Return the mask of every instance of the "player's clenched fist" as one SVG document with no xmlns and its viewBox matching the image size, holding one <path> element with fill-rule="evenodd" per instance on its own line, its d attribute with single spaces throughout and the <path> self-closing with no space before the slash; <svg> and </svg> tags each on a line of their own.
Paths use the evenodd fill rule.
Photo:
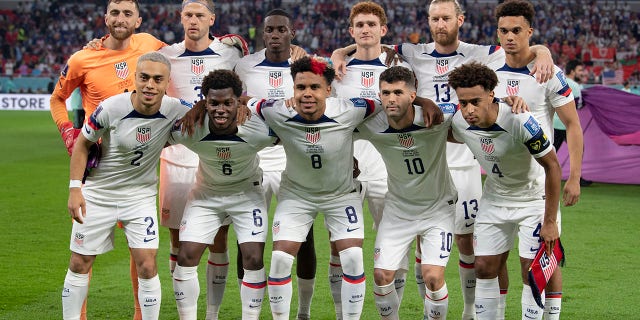
<svg viewBox="0 0 640 320">
<path fill-rule="evenodd" d="M 74 128 L 72 122 L 66 122 L 59 127 L 62 139 L 64 142 L 68 152 L 69 156 L 71 156 L 73 149 L 74 144 L 77 138 L 80 133 L 80 129 Z"/>
</svg>

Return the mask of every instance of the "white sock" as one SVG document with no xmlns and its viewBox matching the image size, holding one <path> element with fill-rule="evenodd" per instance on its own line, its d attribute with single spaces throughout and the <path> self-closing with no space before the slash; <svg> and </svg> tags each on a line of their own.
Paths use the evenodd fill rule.
<svg viewBox="0 0 640 320">
<path fill-rule="evenodd" d="M 282 251 L 273 251 L 272 255 L 270 271 L 268 281 L 268 291 L 273 320 L 289 320 L 290 308 L 292 294 L 291 271 L 294 259 L 293 256 Z"/>
<path fill-rule="evenodd" d="M 174 274 L 173 273 L 177 264 L 177 257 L 179 250 L 179 248 L 171 246 L 170 248 L 170 252 L 169 263 L 170 274 Z"/>
<path fill-rule="evenodd" d="M 342 306 L 342 320 L 355 319 L 360 319 L 364 303 L 366 285 L 363 262 L 362 248 L 358 247 L 350 247 L 339 252 L 343 268 L 343 276 L 341 292 Z"/>
<path fill-rule="evenodd" d="M 160 280 L 157 274 L 155 276 L 149 279 L 138 278 L 138 299 L 140 304 L 142 319 L 145 320 L 151 320 L 158 319 L 159 316 L 162 297 Z"/>
<path fill-rule="evenodd" d="M 498 276 L 492 279 L 476 279 L 475 302 L 476 318 L 479 320 L 492 320 L 496 319 L 496 315 L 500 296 L 500 292 L 498 280 Z"/>
<path fill-rule="evenodd" d="M 562 298 L 562 292 L 545 292 L 546 299 L 545 300 L 544 319 L 549 320 L 559 320 L 560 318 Z"/>
<path fill-rule="evenodd" d="M 424 298 L 426 294 L 426 288 L 422 274 L 421 266 L 422 268 L 421 259 L 421 253 L 417 251 L 415 253 L 415 262 L 414 267 L 415 277 L 419 295 L 421 300 L 424 300 Z"/>
<path fill-rule="evenodd" d="M 467 318 L 469 316 L 475 316 L 475 283 L 476 281 L 474 264 L 475 256 L 473 255 L 467 255 L 459 254 L 460 261 L 459 262 L 459 273 L 461 289 L 464 305 L 463 314 L 463 318 Z"/>
<path fill-rule="evenodd" d="M 342 315 L 342 304 L 341 293 L 343 272 L 340 257 L 331 255 L 329 262 L 329 272 L 328 270 L 330 288 L 333 299 L 336 316 L 337 319 L 341 319 Z"/>
<path fill-rule="evenodd" d="M 534 299 L 533 294 L 529 285 L 523 285 L 521 300 L 522 312 L 522 319 L 536 319 L 541 320 L 544 312 L 544 310 L 538 306 Z M 544 300 L 544 291 L 542 295 L 542 300 Z"/>
<path fill-rule="evenodd" d="M 200 291 L 198 279 L 197 266 L 191 267 L 184 267 L 177 265 L 173 274 L 173 286 L 178 313 L 181 320 L 193 320 L 197 319 L 197 302 Z"/>
<path fill-rule="evenodd" d="M 68 270 L 64 282 L 64 286 L 62 292 L 62 297 L 63 319 L 77 320 L 80 319 L 82 306 L 88 294 L 89 278 L 89 274 L 80 274 Z"/>
<path fill-rule="evenodd" d="M 258 270 L 250 270 L 244 269 L 244 274 L 243 283 L 240 294 L 242 303 L 242 319 L 258 319 L 260 314 L 261 308 L 266 286 L 266 276 L 264 267 Z"/>
<path fill-rule="evenodd" d="M 307 316 L 309 319 L 311 311 L 310 312 L 311 301 L 313 296 L 315 283 L 315 279 L 303 279 L 298 277 L 298 312 L 298 316 Z"/>
<path fill-rule="evenodd" d="M 446 319 L 447 314 L 448 310 L 448 291 L 447 287 L 445 283 L 441 288 L 435 291 L 432 291 L 427 288 L 426 291 L 425 300 L 426 310 L 428 310 L 428 319 L 433 320 Z"/>
<path fill-rule="evenodd" d="M 406 283 L 407 270 L 400 269 L 396 271 L 394 281 L 394 285 L 397 297 L 398 297 L 399 304 L 398 309 L 399 309 L 402 302 L 403 295 Z"/>
<path fill-rule="evenodd" d="M 207 284 L 207 303 L 206 320 L 213 320 L 218 318 L 219 309 L 222 302 L 225 291 L 226 284 L 229 265 L 229 259 L 228 252 L 218 253 L 209 252 L 206 272 Z"/>
<path fill-rule="evenodd" d="M 506 289 L 504 290 L 500 289 L 500 295 L 498 303 L 496 318 L 496 320 L 504 320 L 505 318 L 506 304 L 507 295 L 508 291 Z"/>
<path fill-rule="evenodd" d="M 395 283 L 390 283 L 386 285 L 380 286 L 374 283 L 374 298 L 376 306 L 380 315 L 382 319 L 394 320 L 399 319 L 399 306 L 400 302 L 395 289 Z"/>
</svg>

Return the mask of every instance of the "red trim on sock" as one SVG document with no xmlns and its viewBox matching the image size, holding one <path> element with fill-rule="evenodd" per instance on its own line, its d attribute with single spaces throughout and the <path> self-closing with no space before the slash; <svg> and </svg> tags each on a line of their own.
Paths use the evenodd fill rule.
<svg viewBox="0 0 640 320">
<path fill-rule="evenodd" d="M 363 273 L 362 275 L 353 277 L 354 276 L 343 275 L 343 280 L 344 280 L 349 283 L 354 284 L 358 284 L 363 282 L 367 279 L 366 278 Z"/>
<path fill-rule="evenodd" d="M 249 283 L 244 281 L 243 280 L 242 285 L 246 286 L 250 288 L 257 289 L 261 289 L 266 287 L 266 281 L 261 282 L 257 283 Z"/>
<path fill-rule="evenodd" d="M 558 294 L 545 294 L 545 298 L 547 299 L 552 298 L 562 298 L 562 293 Z"/>
<path fill-rule="evenodd" d="M 380 294 L 374 291 L 374 295 L 379 296 L 385 296 L 391 293 L 393 291 L 391 291 L 386 294 Z"/>
<path fill-rule="evenodd" d="M 227 263 L 219 264 L 213 262 L 209 260 L 208 259 L 208 264 L 211 265 L 221 267 L 230 265 L 229 264 L 227 261 Z"/>
<path fill-rule="evenodd" d="M 331 263 L 328 264 L 332 267 L 341 267 L 341 264 Z"/>
<path fill-rule="evenodd" d="M 502 294 L 506 295 L 508 293 L 508 289 L 500 289 L 500 293 L 502 296 Z"/>
<path fill-rule="evenodd" d="M 417 257 L 415 258 L 415 262 L 421 264 L 421 258 Z"/>
<path fill-rule="evenodd" d="M 436 300 L 431 299 L 428 295 L 427 293 L 425 296 L 425 298 L 430 300 L 433 301 L 440 301 L 444 300 L 448 298 L 448 294 L 444 297 L 440 299 Z"/>
<path fill-rule="evenodd" d="M 177 261 L 177 256 L 178 255 L 170 254 L 170 259 L 168 260 L 173 261 Z"/>
<path fill-rule="evenodd" d="M 474 267 L 474 263 L 466 263 L 462 261 L 459 261 L 459 266 L 462 268 L 469 269 L 473 269 Z"/>
</svg>

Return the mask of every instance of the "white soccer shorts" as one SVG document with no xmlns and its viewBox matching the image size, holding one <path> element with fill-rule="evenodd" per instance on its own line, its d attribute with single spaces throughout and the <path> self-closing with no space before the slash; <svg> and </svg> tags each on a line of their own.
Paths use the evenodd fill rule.
<svg viewBox="0 0 640 320">
<path fill-rule="evenodd" d="M 258 185 L 244 191 L 228 195 L 220 195 L 208 191 L 192 190 L 180 228 L 180 242 L 185 241 L 212 244 L 219 228 L 225 224 L 225 218 L 230 217 L 233 222 L 237 238 L 239 243 L 252 242 L 266 242 L 268 226 L 268 216 L 262 187 Z"/>
<path fill-rule="evenodd" d="M 178 166 L 166 161 L 161 160 L 160 169 L 159 198 L 159 202 L 161 210 L 161 225 L 171 229 L 178 229 L 182 220 L 189 193 L 192 187 L 195 183 L 195 173 L 198 168 Z"/>
<path fill-rule="evenodd" d="M 297 242 L 302 242 L 306 241 L 306 236 L 318 213 L 321 212 L 325 215 L 325 224 L 331 234 L 330 241 L 353 238 L 363 239 L 364 235 L 363 224 L 363 213 L 361 200 L 358 192 L 352 192 L 329 200 L 312 202 L 285 191 L 281 189 L 272 227 L 273 237 L 273 241 L 287 240 Z"/>
<path fill-rule="evenodd" d="M 541 201 L 529 202 L 527 207 L 514 207 L 496 206 L 485 202 L 481 202 L 481 210 L 476 219 L 476 226 L 474 234 L 474 252 L 476 256 L 498 255 L 508 251 L 514 247 L 516 234 L 519 240 L 519 256 L 528 259 L 533 259 L 538 249 L 540 242 L 539 234 L 544 214 L 545 201 Z"/>
<path fill-rule="evenodd" d="M 106 253 L 114 248 L 114 238 L 117 222 L 121 221 L 123 225 L 125 234 L 130 248 L 151 249 L 158 249 L 159 237 L 157 218 L 156 196 L 152 196 L 129 202 L 120 202 L 114 201 L 107 203 L 100 202 L 85 196 L 86 206 L 86 214 L 83 225 L 74 221 L 71 234 L 70 251 L 84 255 L 96 255 Z"/>
<path fill-rule="evenodd" d="M 454 234 L 469 234 L 474 232 L 474 227 L 475 219 L 479 209 L 479 202 L 482 195 L 482 189 L 481 172 L 479 164 L 477 162 L 474 166 L 462 168 L 450 169 L 450 174 L 458 192 L 458 201 L 456 206 L 456 210 Z"/>
<path fill-rule="evenodd" d="M 421 236 L 421 246 L 422 264 L 427 264 L 441 266 L 447 265 L 453 244 L 454 205 L 432 212 L 428 215 L 419 214 L 423 216 L 414 220 L 399 218 L 393 213 L 399 210 L 405 210 L 406 206 L 402 204 L 396 205 L 395 201 L 387 201 L 382 219 L 376 238 L 374 252 L 374 267 L 389 270 L 408 269 L 405 258 L 416 236 Z"/>
</svg>

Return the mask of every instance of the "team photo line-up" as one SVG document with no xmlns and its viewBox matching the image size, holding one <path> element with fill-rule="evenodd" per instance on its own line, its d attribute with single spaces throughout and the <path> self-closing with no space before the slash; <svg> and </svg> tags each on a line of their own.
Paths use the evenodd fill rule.
<svg viewBox="0 0 640 320">
<path fill-rule="evenodd" d="M 322 213 L 330 241 L 328 281 L 337 319 L 360 319 L 366 295 L 373 295 L 380 318 L 397 320 L 411 261 L 425 319 L 447 319 L 449 298 L 444 272 L 455 244 L 459 253 L 459 272 L 463 306 L 462 319 L 504 319 L 508 284 L 507 257 L 517 242 L 522 280 L 521 306 L 523 319 L 560 319 L 562 296 L 562 275 L 556 259 L 561 230 L 560 205 L 571 206 L 579 202 L 583 137 L 575 105 L 580 103 L 579 60 L 567 63 L 566 74 L 555 65 L 546 46 L 530 45 L 535 9 L 529 0 L 506 0 L 495 7 L 495 23 L 500 45 L 476 45 L 461 41 L 457 35 L 466 18 L 458 0 L 432 0 L 428 5 L 428 23 L 434 43 L 381 44 L 389 24 L 383 7 L 373 2 L 360 2 L 351 7 L 348 30 L 355 43 L 334 51 L 330 59 L 310 55 L 292 42 L 296 34 L 290 13 L 278 8 L 265 13 L 262 24 L 263 49 L 251 54 L 245 41 L 237 35 L 213 36 L 209 31 L 217 18 L 212 0 L 183 0 L 180 15 L 185 41 L 169 45 L 146 33 L 135 33 L 142 23 L 138 0 L 108 0 L 104 19 L 109 35 L 92 41 L 70 57 L 51 96 L 51 112 L 71 159 L 68 210 L 73 222 L 70 238 L 71 256 L 62 291 L 63 319 L 86 319 L 88 289 L 95 257 L 114 249 L 114 231 L 121 227 L 128 241 L 135 319 L 159 319 L 162 293 L 158 270 L 159 224 L 169 229 L 170 269 L 179 319 L 197 319 L 200 290 L 198 264 L 207 248 L 205 319 L 229 318 L 220 314 L 230 260 L 227 236 L 231 223 L 237 238 L 241 319 L 258 319 L 266 294 L 273 319 L 290 319 L 293 290 L 292 270 L 295 259 L 298 293 L 297 319 L 310 319 L 316 274 L 316 259 L 312 226 L 318 213 Z M 563 186 L 554 144 L 554 118 L 563 125 L 570 158 L 570 174 Z M 376 231 L 373 259 L 374 270 L 365 272 L 363 256 L 365 200 Z M 75 126 L 64 103 L 79 87 L 85 119 Z M 264 266 L 264 251 L 270 226 L 273 243 L 269 269 Z M 539 255 L 554 262 L 535 269 Z M 272 217 L 267 217 L 273 196 L 278 200 Z M 373 286 L 367 290 L 365 273 L 373 274 Z"/>
</svg>

